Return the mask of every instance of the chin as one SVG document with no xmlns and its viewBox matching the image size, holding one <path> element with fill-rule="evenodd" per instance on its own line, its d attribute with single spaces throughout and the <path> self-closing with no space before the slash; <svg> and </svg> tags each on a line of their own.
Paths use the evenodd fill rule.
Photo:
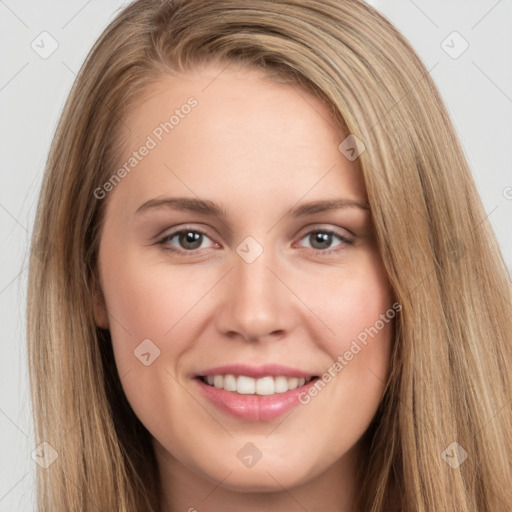
<svg viewBox="0 0 512 512">
<path fill-rule="evenodd" d="M 296 464 L 283 465 L 282 460 L 276 463 L 269 459 L 265 463 L 261 459 L 257 464 L 250 468 L 241 467 L 241 465 L 222 466 L 220 471 L 218 467 L 214 472 L 202 472 L 206 478 L 216 483 L 222 482 L 222 487 L 227 490 L 245 493 L 268 493 L 282 491 L 283 487 L 289 489 L 304 484 L 314 476 L 312 474 L 313 468 L 308 469 L 305 465 L 301 465 L 299 472 Z"/>
<path fill-rule="evenodd" d="M 287 474 L 285 479 L 282 475 L 276 475 L 272 472 L 260 471 L 257 473 L 253 473 L 252 470 L 242 470 L 231 473 L 226 479 L 226 474 L 219 478 L 225 478 L 221 486 L 227 490 L 243 493 L 269 493 L 282 491 L 283 487 L 287 489 L 293 488 L 301 483 L 298 475 Z"/>
</svg>

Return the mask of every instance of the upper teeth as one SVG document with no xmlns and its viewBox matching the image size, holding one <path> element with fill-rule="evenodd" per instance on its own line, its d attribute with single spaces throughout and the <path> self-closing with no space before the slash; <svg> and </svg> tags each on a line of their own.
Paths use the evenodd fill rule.
<svg viewBox="0 0 512 512">
<path fill-rule="evenodd" d="M 256 379 L 246 376 L 237 376 L 230 374 L 226 375 L 208 375 L 205 379 L 208 384 L 219 389 L 224 389 L 228 391 L 234 391 L 240 394 L 247 394 L 270 395 L 277 393 L 281 393 L 295 389 L 303 385 L 311 379 L 279 376 L 276 377 L 268 376 Z"/>
</svg>

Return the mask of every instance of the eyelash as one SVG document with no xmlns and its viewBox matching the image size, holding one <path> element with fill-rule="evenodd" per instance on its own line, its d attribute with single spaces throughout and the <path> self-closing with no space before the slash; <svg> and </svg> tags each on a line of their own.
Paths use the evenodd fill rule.
<svg viewBox="0 0 512 512">
<path fill-rule="evenodd" d="M 182 256 L 189 257 L 195 256 L 200 249 L 190 250 L 192 251 L 179 250 L 169 245 L 168 242 L 177 236 L 183 233 L 198 233 L 207 237 L 210 238 L 204 231 L 197 229 L 185 228 L 173 232 L 167 235 L 158 241 L 156 245 L 161 245 L 165 250 Z M 307 232 L 300 240 L 315 233 L 322 233 L 332 235 L 338 238 L 342 243 L 339 245 L 347 245 L 351 246 L 354 242 L 346 237 L 335 231 L 330 229 L 318 229 Z M 326 256 L 344 249 L 328 249 L 324 250 L 310 248 L 322 256 Z"/>
</svg>

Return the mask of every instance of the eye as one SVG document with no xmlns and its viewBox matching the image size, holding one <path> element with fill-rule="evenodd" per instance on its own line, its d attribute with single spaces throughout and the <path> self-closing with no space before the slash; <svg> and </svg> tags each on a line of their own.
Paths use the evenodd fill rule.
<svg viewBox="0 0 512 512">
<path fill-rule="evenodd" d="M 353 245 L 353 241 L 341 234 L 335 231 L 327 229 L 317 230 L 311 231 L 304 236 L 301 240 L 307 240 L 310 244 L 310 248 L 315 250 L 323 256 L 335 252 L 342 250 L 343 246 L 349 245 Z M 331 249 L 334 237 L 341 241 L 338 245 L 339 249 Z"/>
<path fill-rule="evenodd" d="M 205 238 L 209 238 L 204 232 L 196 229 L 191 229 L 185 228 L 167 235 L 157 243 L 161 245 L 167 250 L 184 255 L 192 255 L 199 249 L 204 248 L 203 243 Z M 173 239 L 180 246 L 177 248 L 171 244 Z M 218 244 L 214 243 L 217 247 Z"/>
<path fill-rule="evenodd" d="M 173 232 L 167 235 L 157 242 L 159 245 L 163 246 L 165 250 L 185 256 L 194 256 L 197 251 L 208 247 L 202 244 L 209 238 L 207 234 L 200 230 L 189 228 L 185 228 Z M 323 256 L 342 250 L 344 246 L 353 245 L 353 241 L 340 233 L 329 229 L 317 229 L 309 232 L 299 240 L 307 240 L 311 249 Z M 330 249 L 335 238 L 341 241 L 334 247 L 340 247 L 337 249 Z M 218 243 L 214 242 L 215 247 L 219 247 Z"/>
</svg>

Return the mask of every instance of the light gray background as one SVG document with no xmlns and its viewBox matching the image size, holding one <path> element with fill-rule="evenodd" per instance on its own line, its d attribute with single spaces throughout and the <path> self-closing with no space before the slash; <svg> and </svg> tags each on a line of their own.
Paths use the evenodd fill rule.
<svg viewBox="0 0 512 512">
<path fill-rule="evenodd" d="M 119 8 L 128 2 L 112 0 L 33 1 L 15 0 L 0 0 L 0 110 L 1 177 L 0 196 L 0 306 L 2 329 L 0 370 L 0 512 L 35 511 L 35 463 L 31 457 L 34 445 L 26 363 L 25 304 L 27 273 L 27 250 L 37 198 L 49 145 L 61 110 L 76 73 L 93 43 Z M 371 0 L 372 4 L 387 16 L 408 38 L 421 56 L 444 97 L 470 163 L 489 218 L 495 229 L 508 265 L 512 269 L 512 237 L 510 228 L 512 213 L 512 0 Z M 43 59 L 31 46 L 38 48 L 40 53 L 51 49 L 51 37 L 59 44 L 56 52 Z M 457 58 L 453 58 L 463 49 L 466 40 L 469 48 Z M 39 35 L 46 30 L 51 36 Z"/>
</svg>

